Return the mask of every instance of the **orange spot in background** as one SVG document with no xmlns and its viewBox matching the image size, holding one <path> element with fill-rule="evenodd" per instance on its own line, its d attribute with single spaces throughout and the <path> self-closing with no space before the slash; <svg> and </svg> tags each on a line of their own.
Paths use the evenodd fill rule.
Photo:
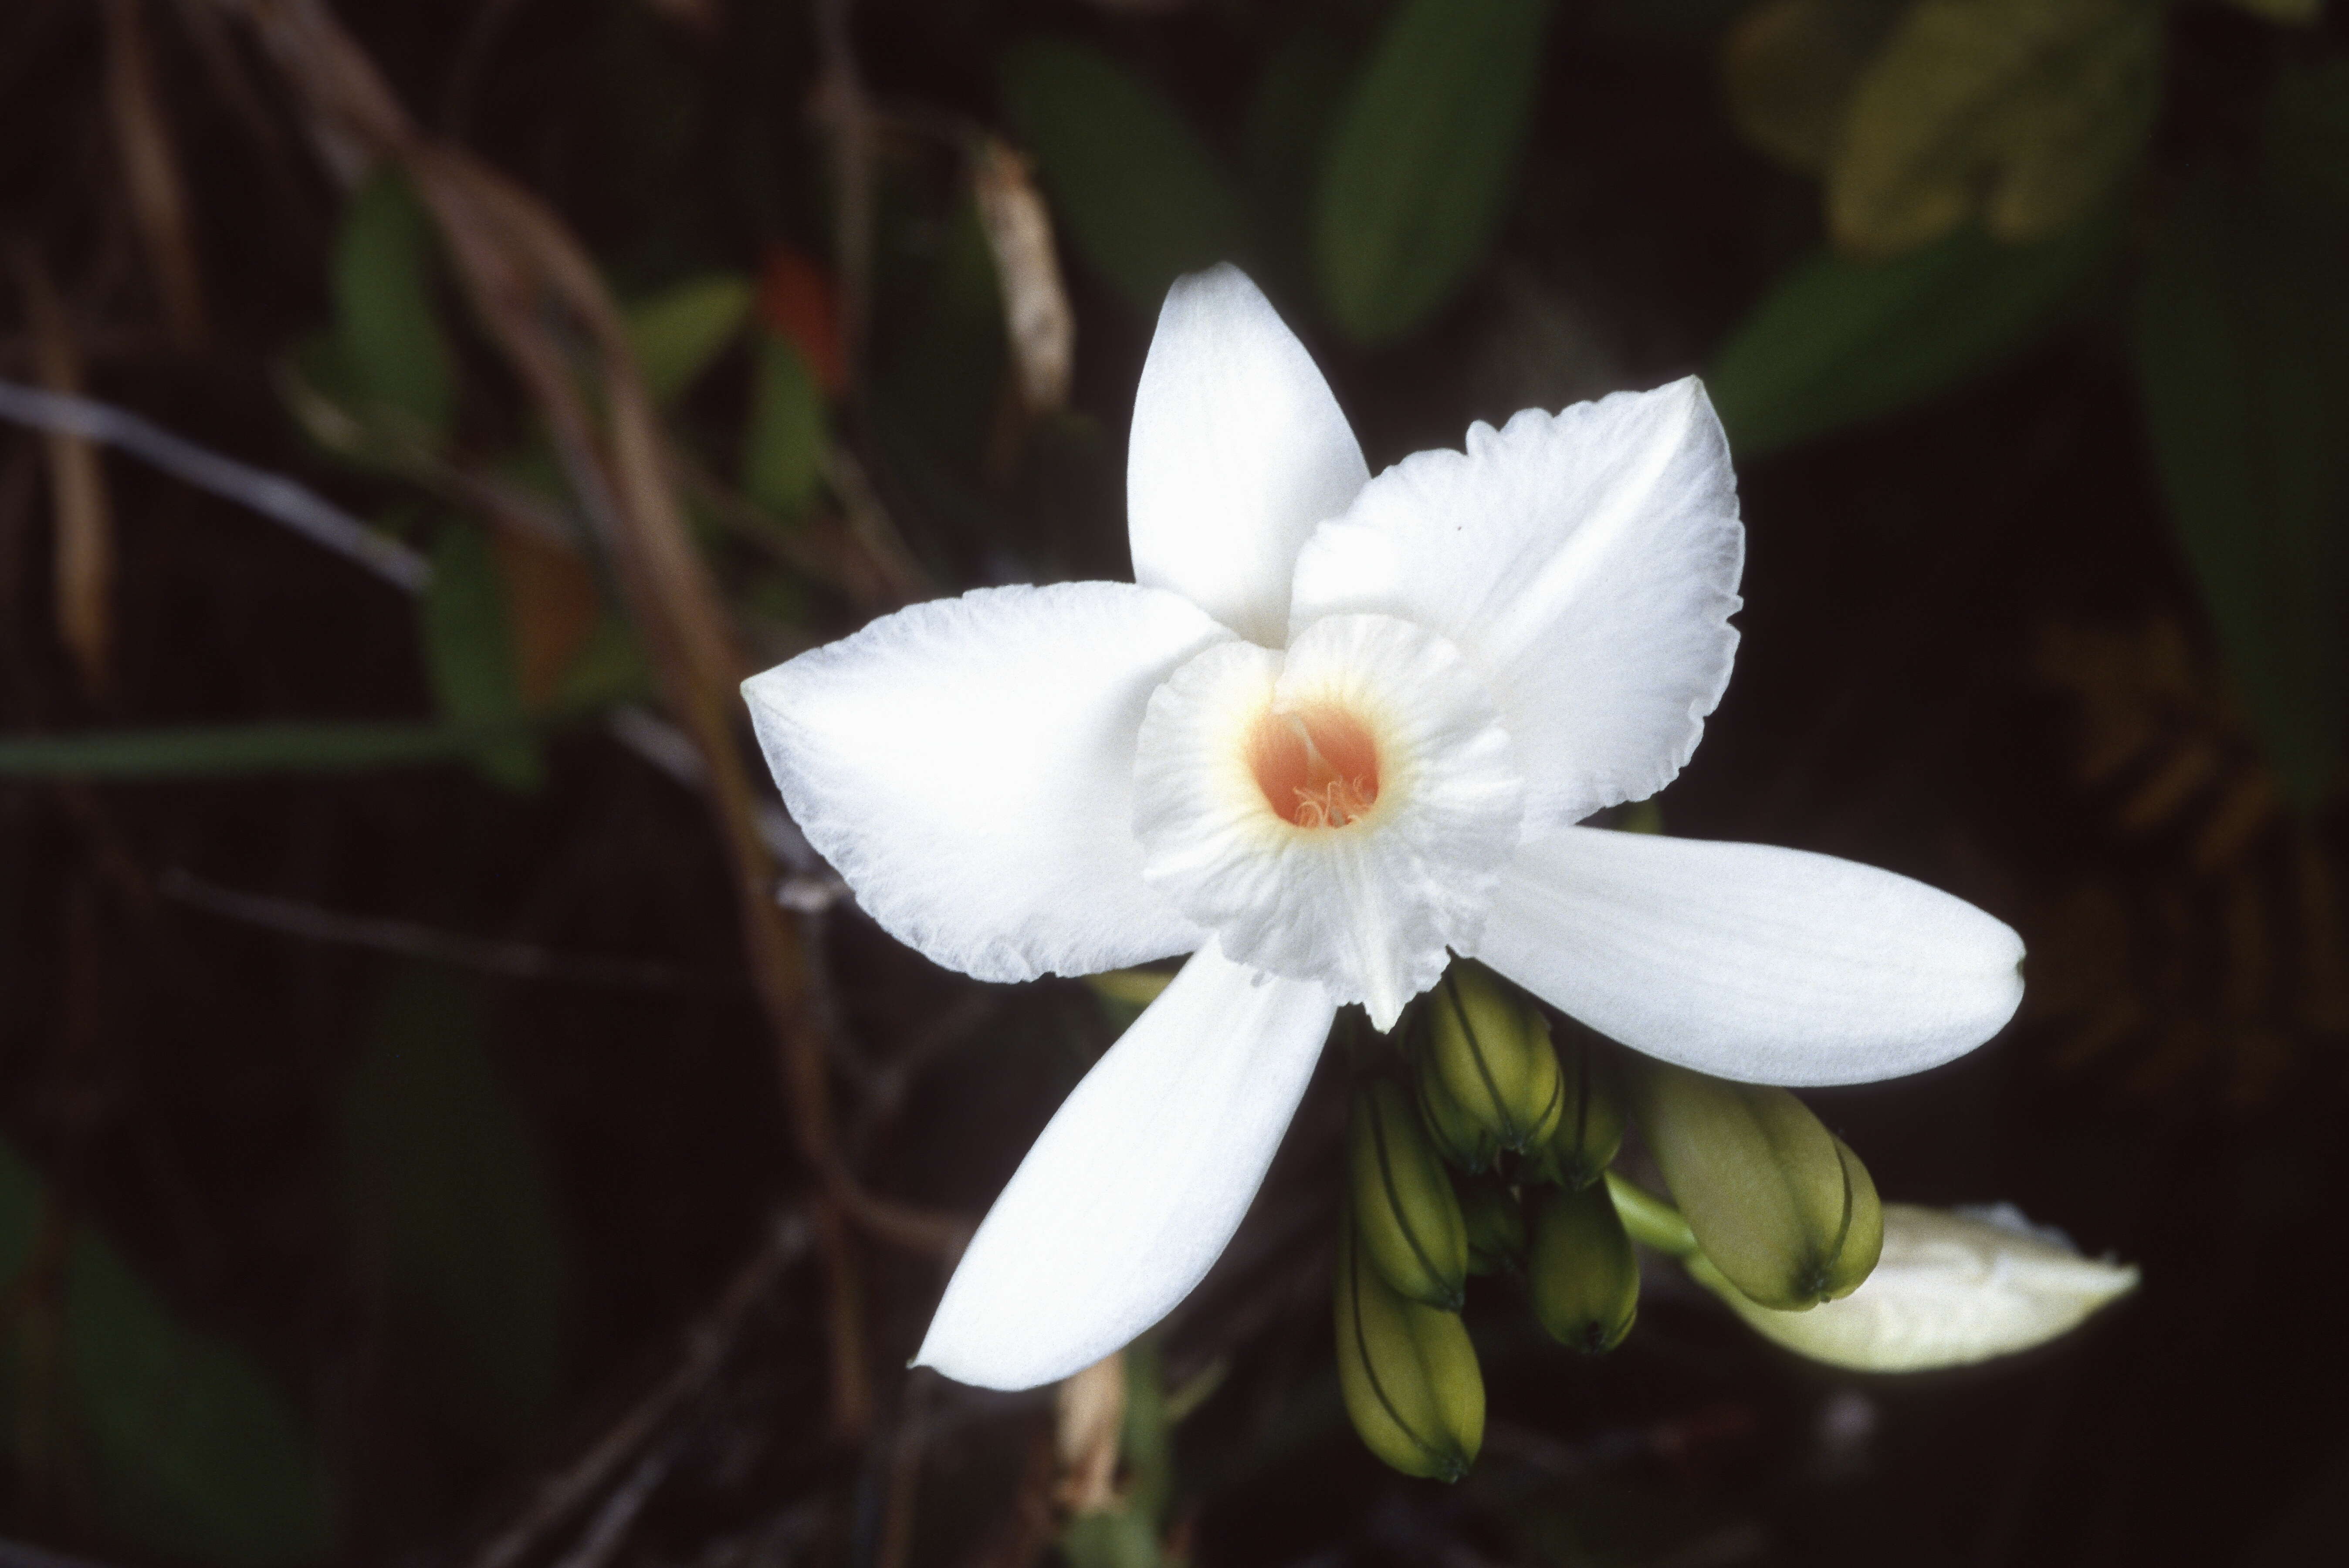
<svg viewBox="0 0 2349 1568">
<path fill-rule="evenodd" d="M 847 376 L 836 294 L 827 274 L 815 262 L 788 244 L 769 245 L 762 264 L 757 300 L 757 315 L 763 326 L 791 340 L 828 395 L 837 396 L 846 388 Z"/>
<path fill-rule="evenodd" d="M 1380 791 L 1379 749 L 1368 728 L 1352 713 L 1334 706 L 1314 705 L 1288 712 L 1266 711 L 1248 737 L 1248 760 L 1254 778 L 1276 813 L 1298 827 L 1316 829 L 1345 827 L 1373 808 Z"/>
</svg>

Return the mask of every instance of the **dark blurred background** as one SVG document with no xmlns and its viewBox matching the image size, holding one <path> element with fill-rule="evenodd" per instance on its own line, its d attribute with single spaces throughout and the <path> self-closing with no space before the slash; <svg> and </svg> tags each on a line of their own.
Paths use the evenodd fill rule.
<svg viewBox="0 0 2349 1568">
<path fill-rule="evenodd" d="M 0 1562 L 235 1564 L 2284 1564 L 2332 1560 L 2349 1527 L 2343 1303 L 2349 973 L 2340 779 L 2349 668 L 2349 24 L 2317 0 L 11 0 L 0 25 Z M 2143 1290 L 2068 1341 L 1966 1373 L 1861 1378 L 1793 1360 L 1665 1273 L 1623 1347 L 1593 1363 L 1543 1341 L 1506 1279 L 1471 1299 L 1493 1410 L 1483 1461 L 1454 1488 L 1395 1477 L 1360 1447 L 1338 1406 L 1327 1322 L 1343 1085 L 1317 1081 L 1250 1222 L 1203 1291 L 1129 1358 L 1112 1526 L 1084 1516 L 1079 1411 L 904 1373 L 958 1236 L 1136 1003 L 1133 981 L 989 987 L 932 968 L 864 922 L 776 811 L 730 689 L 738 678 L 907 602 L 980 583 L 1123 575 L 1123 431 L 1159 296 L 1177 273 L 1227 258 L 1249 268 L 1323 365 L 1375 468 L 1512 413 L 1703 372 L 1737 449 L 1751 546 L 1738 671 L 1692 768 L 1659 800 L 1667 830 L 1847 854 L 1949 887 L 2020 927 L 2031 948 L 2024 1016 L 1991 1047 L 1923 1078 L 1810 1097 L 1896 1200 L 2008 1202 L 2145 1269 Z M 316 507 L 232 474 L 204 490 L 156 469 L 155 428 L 307 488 Z M 40 391 L 84 394 L 148 420 L 107 446 L 37 424 Z"/>
</svg>

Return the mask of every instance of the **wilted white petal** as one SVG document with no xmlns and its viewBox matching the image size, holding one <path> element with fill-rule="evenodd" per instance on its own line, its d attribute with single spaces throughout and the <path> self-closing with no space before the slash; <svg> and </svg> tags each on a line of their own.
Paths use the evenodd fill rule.
<svg viewBox="0 0 2349 1568">
<path fill-rule="evenodd" d="M 1338 1000 L 1364 1002 L 1377 1028 L 1390 1028 L 1405 1003 L 1442 975 L 1447 948 L 1473 942 L 1503 862 L 1520 834 L 1522 785 L 1507 736 L 1462 655 L 1434 633 L 1386 616 L 1337 616 L 1314 624 L 1284 655 L 1237 641 L 1210 647 L 1180 669 L 1151 699 L 1138 751 L 1134 828 L 1146 851 L 1144 875 L 1194 922 L 1216 931 L 1228 956 L 1281 975 L 1320 982 Z"/>
<path fill-rule="evenodd" d="M 1583 1022 L 1638 1051 L 1724 1078 L 1792 1086 L 1866 1082 L 1921 1071 L 1980 1046 L 2009 1020 L 2022 998 L 2022 941 L 2011 928 L 1964 901 L 1903 876 L 1839 859 L 1781 848 L 1568 827 L 1526 841 L 1504 869 L 1475 956 Z"/>
<path fill-rule="evenodd" d="M 1227 627 L 1263 645 L 1278 646 L 1286 640 L 1292 571 L 1299 550 L 1317 523 L 1342 513 L 1369 477 L 1359 445 L 1318 367 L 1251 281 L 1225 264 L 1176 281 L 1167 295 L 1137 390 L 1129 449 L 1128 493 L 1130 538 L 1136 583 L 1182 593 Z"/>
<path fill-rule="evenodd" d="M 1883 1255 L 1873 1274 L 1851 1295 L 1803 1312 L 1779 1312 L 1757 1306 L 1723 1284 L 1714 1285 L 1742 1317 L 1764 1336 L 1811 1359 L 1855 1370 L 1882 1372 L 1919 1371 L 1967 1365 L 2034 1347 L 2067 1333 L 2102 1307 L 2136 1288 L 2140 1274 L 2135 1266 L 2085 1258 L 2057 1234 L 1972 1215 L 1901 1204 L 1885 1204 Z"/>
<path fill-rule="evenodd" d="M 1671 780 L 1692 755 L 1731 672 L 1744 542 L 1725 438 L 1701 385 L 1692 377 L 1646 394 L 1620 393 L 1553 415 L 1527 409 L 1497 431 L 1479 423 L 1468 431 L 1465 452 L 1422 451 L 1385 471 L 1366 487 L 1343 519 L 1319 528 L 1298 558 L 1291 631 L 1332 613 L 1375 612 L 1410 619 L 1444 634 L 1484 671 L 1527 777 L 1526 830 L 1567 825 L 1606 805 L 1647 797 Z"/>
<path fill-rule="evenodd" d="M 1131 824 L 1134 742 L 1150 692 L 1180 663 L 1229 634 L 1181 596 L 1122 584 L 1077 583 L 984 590 L 903 610 L 745 682 L 744 690 L 764 752 L 793 818 L 883 928 L 939 964 L 995 982 L 1097 971 L 1193 950 L 1206 936 L 1144 882 Z"/>
<path fill-rule="evenodd" d="M 984 1220 L 950 1281 L 916 1361 L 968 1384 L 1010 1390 L 1067 1377 L 1133 1340 L 1185 1297 L 1221 1253 L 1252 1201 L 1311 1074 L 1336 1008 L 1319 986 L 1264 975 L 1227 960 L 1212 944 L 1193 956 L 1168 987 L 1080 1083 L 1046 1128 Z"/>
</svg>

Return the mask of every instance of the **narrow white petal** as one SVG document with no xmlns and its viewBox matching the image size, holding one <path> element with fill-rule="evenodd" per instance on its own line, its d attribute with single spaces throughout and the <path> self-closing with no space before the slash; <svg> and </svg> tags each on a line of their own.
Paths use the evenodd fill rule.
<svg viewBox="0 0 2349 1568">
<path fill-rule="evenodd" d="M 1112 583 L 990 589 L 911 607 L 750 679 L 743 687 L 765 755 L 794 819 L 882 927 L 937 963 L 988 980 L 1012 981 L 1115 967 L 1195 949 L 1205 935 L 1146 883 L 1131 827 L 1134 742 L 1150 693 L 1174 666 L 1228 634 L 1180 596 Z"/>
<path fill-rule="evenodd" d="M 1555 414 L 1525 410 L 1498 432 L 1481 423 L 1469 429 L 1465 451 L 1419 452 L 1372 480 L 1343 519 L 1319 528 L 1298 558 L 1291 633 L 1329 614 L 1374 612 L 1415 621 L 1444 634 L 1485 671 L 1527 777 L 1527 831 L 1568 824 L 1604 806 L 1654 794 L 1685 765 L 1728 681 L 1737 636 L 1726 619 L 1736 611 L 1744 546 L 1726 441 L 1701 384 L 1692 377 L 1646 394 L 1619 393 Z"/>
<path fill-rule="evenodd" d="M 1282 975 L 1318 982 L 1340 1002 L 1363 1002 L 1378 1029 L 1391 1028 L 1405 1002 L 1441 977 L 1450 947 L 1474 942 L 1501 865 L 1519 841 L 1523 784 L 1505 730 L 1460 652 L 1426 629 L 1383 616 L 1335 616 L 1310 626 L 1284 655 L 1237 641 L 1209 648 L 1184 666 L 1152 696 L 1138 750 L 1134 826 L 1145 851 L 1145 876 L 1237 960 Z M 1302 826 L 1278 814 L 1250 745 L 1268 717 L 1331 713 L 1356 723 L 1371 756 L 1375 803 L 1345 826 Z"/>
<path fill-rule="evenodd" d="M 1170 985 L 1079 1084 L 1045 1129 L 988 1214 L 955 1271 L 916 1360 L 965 1383 L 1007 1390 L 1034 1387 L 1069 1376 L 1123 1346 L 1161 1319 L 1194 1288 L 1222 1252 L 1255 1195 L 1311 1074 L 1336 1008 L 1319 986 L 1265 975 L 1230 962 L 1212 944 L 1192 956 Z"/>
<path fill-rule="evenodd" d="M 1924 1070 L 1980 1046 L 2008 1021 L 2021 1001 L 2023 943 L 2011 928 L 1964 901 L 1903 876 L 1840 859 L 1781 848 L 1568 827 L 1526 841 L 1505 870 L 1475 955 L 1563 1010 L 1635 1050 L 1724 1078 L 1792 1086 L 1868 1082 Z"/>
<path fill-rule="evenodd" d="M 1137 389 L 1129 449 L 1128 491 L 1130 539 L 1136 583 L 1180 593 L 1246 638 L 1276 648 L 1285 642 L 1292 572 L 1298 551 L 1316 525 L 1344 511 L 1369 477 L 1358 442 L 1319 369 L 1257 288 L 1236 268 L 1226 265 L 1177 280 L 1168 294 Z"/>
<path fill-rule="evenodd" d="M 1728 1287 L 1723 1296 L 1757 1332 L 1803 1356 L 1840 1367 L 1870 1372 L 1909 1372 L 1963 1366 L 2029 1349 L 2064 1335 L 2139 1283 L 2135 1266 L 2085 1258 L 2059 1235 L 1977 1214 L 1886 1203 L 1883 1254 L 1874 1273 L 1852 1295 L 1803 1312 L 1778 1312 L 1757 1306 Z"/>
</svg>

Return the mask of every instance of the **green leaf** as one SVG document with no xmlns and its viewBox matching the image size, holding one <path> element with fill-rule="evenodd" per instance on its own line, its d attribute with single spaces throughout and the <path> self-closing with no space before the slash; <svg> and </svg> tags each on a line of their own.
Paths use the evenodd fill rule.
<svg viewBox="0 0 2349 1568">
<path fill-rule="evenodd" d="M 1729 337 L 1706 377 L 1708 390 L 1740 456 L 1750 457 L 1891 413 L 1992 368 L 2027 346 L 2060 315 L 2113 249 L 2117 224 L 2101 219 L 2032 246 L 2002 245 L 1970 229 L 1925 250 L 1883 263 L 1857 262 L 1823 251 L 1791 269 Z"/>
<path fill-rule="evenodd" d="M 2320 214 L 2328 210 L 2338 216 L 2349 216 L 2349 57 L 2288 66 L 2279 73 L 2266 107 L 2262 139 L 2266 178 L 2285 202 Z"/>
<path fill-rule="evenodd" d="M 52 1297 L 62 1308 L 62 1356 L 47 1367 L 57 1397 L 47 1410 L 67 1429 L 57 1434 L 65 1453 L 87 1466 L 88 1493 L 110 1532 L 155 1552 L 238 1567 L 264 1568 L 321 1558 L 331 1545 L 330 1511 L 321 1459 L 282 1398 L 244 1357 L 227 1344 L 183 1326 L 103 1236 L 77 1227 L 65 1252 L 60 1289 Z M 0 1381 L 13 1408 L 44 1374 L 26 1361 L 35 1342 L 26 1315 L 39 1310 L 24 1274 L 51 1211 L 42 1181 L 8 1146 L 0 1143 L 0 1264 L 18 1316 Z M 40 1439 L 25 1424 L 32 1411 L 11 1408 L 6 1418 L 19 1442 Z"/>
<path fill-rule="evenodd" d="M 657 402 L 668 403 L 686 391 L 737 337 L 747 320 L 755 292 L 750 279 L 733 274 L 713 274 L 688 281 L 628 308 L 627 327 L 632 348 L 649 391 Z"/>
<path fill-rule="evenodd" d="M 486 725 L 388 722 L 296 722 L 95 732 L 0 738 L 0 778 L 62 778 L 130 780 L 239 776 L 279 772 L 343 772 L 451 761 L 474 755 L 486 744 L 526 733 L 533 726 L 519 718 Z"/>
<path fill-rule="evenodd" d="M 1974 217 L 1999 240 L 2021 243 L 2050 237 L 2094 211 L 2137 160 L 2158 107 L 2165 36 L 2159 7 L 2138 0 L 1916 0 L 1860 77 L 1840 126 L 1827 181 L 1828 222 L 1837 245 L 1855 255 L 1889 257 L 1933 242 Z"/>
<path fill-rule="evenodd" d="M 1354 86 L 1330 140 L 1315 211 L 1316 263 L 1324 304 L 1338 325 L 1359 341 L 1374 344 L 1403 335 L 1443 307 L 1479 265 L 1498 231 L 1512 191 L 1538 77 L 1548 0 L 1402 0 Z"/>
<path fill-rule="evenodd" d="M 792 341 L 781 334 L 762 331 L 758 335 L 756 377 L 743 455 L 743 490 L 753 500 L 784 516 L 797 515 L 813 498 L 823 477 L 828 427 L 825 399 L 811 366 Z"/>
<path fill-rule="evenodd" d="M 482 528 L 450 521 L 442 524 L 434 552 L 432 578 L 419 602 L 419 624 L 427 669 L 441 715 L 455 725 L 490 729 L 517 720 L 524 713 L 513 632 L 503 581 L 491 541 Z M 534 789 L 542 780 L 543 769 L 536 748 L 525 734 L 506 734 L 483 742 L 475 758 L 484 777 L 516 791 Z"/>
<path fill-rule="evenodd" d="M 436 1389 L 458 1421 L 486 1440 L 502 1444 L 520 1435 L 556 1390 L 561 1368 L 563 1262 L 549 1183 L 533 1137 L 502 1087 L 488 1052 L 479 997 L 473 986 L 445 972 L 418 967 L 400 974 L 383 1000 L 346 1098 L 346 1153 L 357 1231 L 387 1274 L 395 1306 L 412 1324 L 446 1377 Z"/>
<path fill-rule="evenodd" d="M 1301 295 L 1312 289 L 1312 200 L 1332 130 L 1350 86 L 1350 60 L 1337 44 L 1324 34 L 1309 27 L 1276 49 L 1264 64 L 1249 105 L 1244 130 L 1247 186 L 1264 283 L 1277 294 L 1288 290 Z"/>
<path fill-rule="evenodd" d="M 2312 808 L 2337 778 L 2349 714 L 2349 307 L 2343 304 L 2334 232 L 2297 221 L 2265 196 L 2209 177 L 2179 199 L 2158 237 L 2137 302 L 2136 362 L 2156 462 L 2180 542 L 2200 588 L 2229 670 L 2269 757 L 2297 805 Z"/>
<path fill-rule="evenodd" d="M 1246 232 L 1241 203 L 1211 154 L 1165 97 L 1099 51 L 1073 42 L 1047 38 L 1014 46 L 1002 57 L 1000 79 L 1007 112 L 1037 164 L 1059 221 L 1082 258 L 1137 308 L 1154 315 L 1175 276 L 1244 254 Z"/>
<path fill-rule="evenodd" d="M 406 427 L 404 435 L 436 446 L 445 439 L 453 418 L 456 398 L 453 358 L 433 298 L 431 276 L 434 245 L 432 223 L 397 173 L 385 172 L 367 183 L 347 205 L 335 245 L 331 273 L 336 315 L 335 353 L 352 396 L 372 415 L 390 418 Z"/>
</svg>

